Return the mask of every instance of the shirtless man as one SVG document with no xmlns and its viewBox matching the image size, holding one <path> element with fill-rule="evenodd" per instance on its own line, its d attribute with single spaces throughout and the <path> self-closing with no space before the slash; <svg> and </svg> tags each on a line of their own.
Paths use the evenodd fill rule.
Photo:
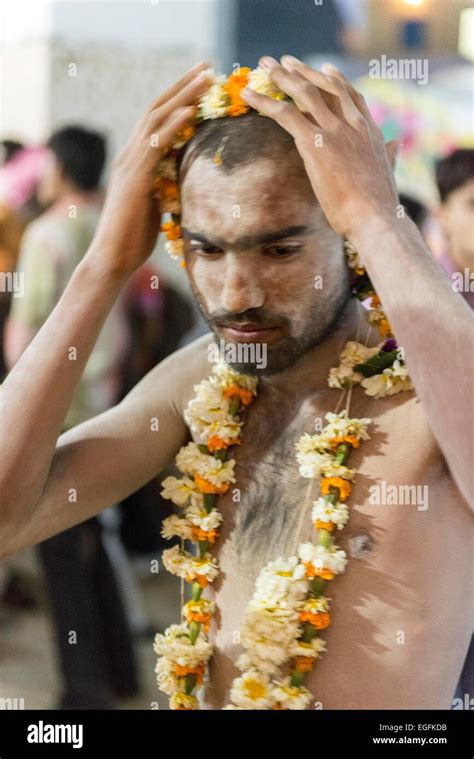
<svg viewBox="0 0 474 759">
<path fill-rule="evenodd" d="M 93 244 L 74 274 L 60 302 L 3 385 L 0 542 L 3 557 L 56 534 L 118 502 L 158 474 L 191 437 L 182 415 L 197 382 L 209 376 L 208 345 L 217 337 L 230 342 L 266 342 L 268 365 L 260 374 L 259 394 L 246 419 L 243 443 L 235 454 L 240 503 L 235 504 L 229 494 L 218 499 L 225 521 L 215 550 L 222 570 L 213 590 L 219 609 L 207 699 L 209 709 L 225 706 L 240 647 L 233 642 L 259 571 L 268 560 L 292 554 L 298 542 L 311 537 L 311 501 L 294 457 L 294 441 L 336 406 L 339 394 L 327 386 L 327 377 L 347 339 L 368 334 L 362 307 L 347 297 L 348 277 L 340 238 L 347 237 L 359 251 L 403 348 L 416 390 L 375 401 L 357 387 L 353 390 L 351 416 L 372 418 L 371 439 L 350 456 L 358 474 L 351 500 L 351 520 L 338 541 L 351 557 L 347 571 L 331 585 L 334 624 L 325 632 L 328 650 L 306 683 L 324 709 L 448 709 L 468 646 L 472 627 L 471 535 L 473 490 L 472 409 L 472 353 L 465 345 L 472 337 L 472 314 L 437 267 L 412 221 L 397 214 L 397 198 L 386 148 L 361 96 L 335 71 L 316 72 L 286 57 L 281 64 L 262 58 L 276 84 L 296 101 L 299 108 L 253 93 L 247 102 L 269 118 L 253 114 L 209 127 L 209 142 L 190 144 L 182 166 L 181 185 L 188 279 L 213 331 L 160 363 L 118 406 L 58 437 L 68 404 L 106 315 L 131 272 L 147 258 L 155 244 L 159 220 L 152 192 L 159 151 L 150 147 L 150 136 L 157 133 L 163 149 L 192 114 L 190 106 L 209 84 L 201 65 L 151 105 L 115 162 L 104 213 Z M 382 481 L 392 485 L 427 485 L 428 502 L 422 506 L 371 504 L 368 488 Z M 212 162 L 213 139 L 223 140 L 217 128 L 230 130 L 221 167 Z M 315 276 L 322 276 L 323 289 L 314 289 Z M 74 504 L 67 498 L 72 487 L 78 492 Z M 77 360 L 69 360 L 71 346 L 77 349 Z M 158 416 L 159 432 L 150 422 Z M 231 211 L 240 206 L 240 219 Z"/>
</svg>

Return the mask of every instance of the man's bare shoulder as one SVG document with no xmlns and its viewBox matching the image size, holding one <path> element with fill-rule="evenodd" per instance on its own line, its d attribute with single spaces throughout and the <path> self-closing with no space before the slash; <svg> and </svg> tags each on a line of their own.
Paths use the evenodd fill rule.
<svg viewBox="0 0 474 759">
<path fill-rule="evenodd" d="M 208 358 L 209 353 L 208 347 L 214 340 L 213 334 L 209 332 L 179 349 L 155 366 L 137 386 L 131 391 L 131 395 L 136 396 L 146 395 L 152 403 L 163 399 L 163 394 L 166 394 L 168 402 L 179 415 L 183 417 L 185 407 L 193 395 L 194 385 L 210 375 L 211 365 Z"/>
</svg>

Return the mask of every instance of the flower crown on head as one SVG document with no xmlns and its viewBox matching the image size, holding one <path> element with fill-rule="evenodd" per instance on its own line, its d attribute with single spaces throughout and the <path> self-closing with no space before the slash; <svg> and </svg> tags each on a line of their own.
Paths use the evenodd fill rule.
<svg viewBox="0 0 474 759">
<path fill-rule="evenodd" d="M 184 266 L 184 243 L 181 233 L 180 215 L 181 209 L 178 180 L 177 163 L 179 152 L 193 136 L 195 124 L 205 120 L 239 116 L 248 113 L 252 108 L 241 98 L 241 90 L 247 87 L 261 94 L 280 100 L 287 99 L 286 95 L 274 85 L 265 70 L 258 68 L 253 70 L 247 67 L 238 67 L 228 78 L 224 75 L 214 75 L 214 80 L 208 91 L 200 99 L 197 106 L 197 112 L 193 122 L 179 133 L 176 140 L 163 156 L 158 164 L 157 175 L 155 182 L 155 195 L 159 202 L 161 211 L 170 215 L 170 219 L 161 225 L 161 229 L 166 235 L 165 250 L 175 259 L 181 259 L 181 265 Z M 225 143 L 222 144 L 214 156 L 214 163 L 219 166 L 223 164 L 222 154 Z"/>
</svg>

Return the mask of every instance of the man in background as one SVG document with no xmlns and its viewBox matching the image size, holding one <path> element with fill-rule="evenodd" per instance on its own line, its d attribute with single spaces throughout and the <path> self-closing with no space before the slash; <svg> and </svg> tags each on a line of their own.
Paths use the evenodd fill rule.
<svg viewBox="0 0 474 759">
<path fill-rule="evenodd" d="M 108 552 L 104 548 L 104 531 L 100 518 L 95 518 L 39 544 L 39 554 L 48 587 L 65 688 L 59 708 L 74 709 L 112 709 L 113 696 L 129 696 L 136 691 L 136 676 L 131 636 L 121 594 Z M 48 141 L 47 163 L 38 190 L 39 201 L 49 209 L 28 226 L 22 240 L 18 269 L 24 279 L 24 297 L 13 299 L 5 336 L 5 358 L 10 368 L 16 362 L 52 311 L 71 275 L 91 243 L 101 213 L 102 195 L 99 183 L 106 156 L 105 140 L 100 134 L 80 127 L 67 127 L 55 132 Z M 122 304 L 118 303 L 111 312 L 88 363 L 67 414 L 64 429 L 68 429 L 114 405 L 118 398 L 121 366 L 128 343 L 128 333 Z M 68 498 L 75 498 L 74 493 L 65 494 L 65 508 Z M 71 346 L 69 359 L 74 360 L 74 346 Z"/>
<path fill-rule="evenodd" d="M 463 281 L 469 285 L 471 281 L 471 275 L 474 270 L 474 149 L 458 149 L 446 157 L 438 161 L 436 165 L 436 180 L 441 202 L 436 214 L 446 239 L 447 246 L 439 262 L 454 282 L 453 275 L 457 272 L 463 275 Z M 469 287 L 457 288 L 470 306 L 474 309 L 474 290 Z"/>
<path fill-rule="evenodd" d="M 463 276 L 462 281 L 470 286 L 458 290 L 470 307 L 474 309 L 474 286 L 471 282 L 471 275 L 474 270 L 474 149 L 458 149 L 436 163 L 436 180 L 441 202 L 436 214 L 443 231 L 447 245 L 445 252 L 438 261 L 454 283 L 453 275 L 458 272 Z M 474 694 L 474 638 L 472 638 L 455 696 L 463 702 L 465 694 Z"/>
</svg>

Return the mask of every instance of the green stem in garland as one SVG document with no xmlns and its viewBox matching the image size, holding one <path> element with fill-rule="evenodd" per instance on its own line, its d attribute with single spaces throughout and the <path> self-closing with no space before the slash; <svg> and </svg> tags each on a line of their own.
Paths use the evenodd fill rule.
<svg viewBox="0 0 474 759">
<path fill-rule="evenodd" d="M 236 397 L 230 399 L 229 404 L 229 413 L 233 416 L 234 416 L 238 413 L 240 405 L 240 398 Z"/>
<path fill-rule="evenodd" d="M 296 672 L 296 671 L 291 674 L 290 681 L 290 685 L 296 687 L 298 687 L 302 685 L 304 681 L 305 675 L 305 673 L 301 672 Z"/>
<path fill-rule="evenodd" d="M 318 543 L 324 547 L 329 548 L 332 542 L 332 532 L 323 528 L 318 529 Z"/>
<path fill-rule="evenodd" d="M 315 627 L 308 622 L 304 623 L 303 631 L 301 637 L 302 642 L 306 643 L 310 643 L 313 638 L 317 635 L 317 631 Z"/>
<path fill-rule="evenodd" d="M 207 512 L 210 513 L 210 512 L 214 507 L 216 503 L 217 499 L 217 494 L 211 493 L 205 493 L 204 496 L 204 506 Z"/>
<path fill-rule="evenodd" d="M 192 621 L 189 625 L 189 635 L 191 642 L 193 646 L 196 641 L 198 636 L 201 628 L 201 624 L 197 622 Z"/>
<path fill-rule="evenodd" d="M 197 582 L 193 582 L 192 587 L 192 600 L 197 602 L 200 598 L 202 593 L 202 587 Z"/>
<path fill-rule="evenodd" d="M 206 553 L 208 548 L 208 542 L 206 541 L 200 541 L 198 542 L 199 548 L 199 553 L 202 558 Z"/>
<path fill-rule="evenodd" d="M 322 595 L 326 581 L 320 577 L 315 577 L 311 583 L 310 590 L 311 594 L 315 597 Z"/>
<path fill-rule="evenodd" d="M 343 444 L 339 444 L 336 450 L 335 459 L 336 463 L 341 464 L 346 460 L 349 453 L 350 446 L 345 443 Z"/>
<path fill-rule="evenodd" d="M 195 674 L 190 674 L 185 676 L 185 684 L 184 688 L 185 692 L 187 695 L 191 695 L 194 688 L 195 688 L 197 679 Z"/>
</svg>

